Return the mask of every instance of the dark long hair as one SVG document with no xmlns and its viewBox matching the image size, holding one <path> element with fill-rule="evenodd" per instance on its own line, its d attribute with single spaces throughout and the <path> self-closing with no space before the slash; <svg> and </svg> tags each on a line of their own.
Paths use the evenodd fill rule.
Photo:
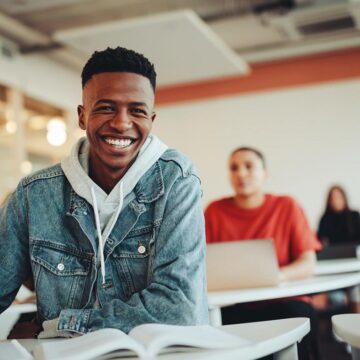
<svg viewBox="0 0 360 360">
<path fill-rule="evenodd" d="M 335 214 L 335 211 L 331 208 L 330 201 L 331 195 L 334 190 L 338 190 L 342 195 L 344 199 L 345 205 L 345 209 L 341 212 L 344 213 L 346 217 L 346 225 L 348 233 L 348 236 L 352 237 L 356 232 L 355 226 L 357 225 L 354 223 L 351 209 L 349 207 L 348 198 L 344 188 L 339 185 L 334 185 L 329 188 L 326 204 L 325 215 L 328 215 Z"/>
</svg>

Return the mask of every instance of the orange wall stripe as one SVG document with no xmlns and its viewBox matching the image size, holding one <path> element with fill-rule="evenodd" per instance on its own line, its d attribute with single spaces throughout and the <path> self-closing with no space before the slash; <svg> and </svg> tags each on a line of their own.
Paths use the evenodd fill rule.
<svg viewBox="0 0 360 360">
<path fill-rule="evenodd" d="M 158 87 L 156 98 L 156 105 L 162 105 L 190 101 L 211 99 L 216 97 L 267 91 L 291 87 L 296 87 L 305 85 L 343 80 L 360 77 L 360 48 L 353 49 L 289 59 L 252 65 L 252 72 L 246 76 L 239 76 L 179 85 L 162 87 Z"/>
</svg>

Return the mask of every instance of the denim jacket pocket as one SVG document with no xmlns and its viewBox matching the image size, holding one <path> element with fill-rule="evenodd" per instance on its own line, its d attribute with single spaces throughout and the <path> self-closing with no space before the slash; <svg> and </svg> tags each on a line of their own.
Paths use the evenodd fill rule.
<svg viewBox="0 0 360 360">
<path fill-rule="evenodd" d="M 114 250 L 111 257 L 114 259 L 116 266 L 116 270 L 123 286 L 124 294 L 126 298 L 129 298 L 133 293 L 138 292 L 147 287 L 148 279 L 148 271 L 150 248 L 154 235 L 155 229 L 153 225 L 133 229 L 127 236 Z"/>
<path fill-rule="evenodd" d="M 38 310 L 44 318 L 49 319 L 56 317 L 63 308 L 80 308 L 87 280 L 87 276 L 90 271 L 92 258 L 91 254 L 82 252 L 58 243 L 47 241 L 34 241 L 31 253 L 31 259 L 37 296 L 38 306 Z"/>
</svg>

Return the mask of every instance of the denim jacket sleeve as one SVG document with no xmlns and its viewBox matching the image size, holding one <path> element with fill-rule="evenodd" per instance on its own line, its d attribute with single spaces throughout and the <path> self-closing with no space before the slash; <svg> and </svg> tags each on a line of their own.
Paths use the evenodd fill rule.
<svg viewBox="0 0 360 360">
<path fill-rule="evenodd" d="M 0 313 L 4 311 L 11 303 L 15 297 L 18 290 L 23 282 L 30 276 L 31 272 L 29 256 L 29 246 L 26 223 L 27 222 L 25 213 L 24 189 L 20 183 L 17 190 L 12 194 L 7 202 L 0 210 Z"/>
<path fill-rule="evenodd" d="M 137 325 L 150 322 L 186 325 L 206 324 L 208 320 L 208 313 L 205 272 L 205 244 L 204 221 L 201 203 L 201 191 L 199 178 L 192 173 L 178 178 L 173 184 L 167 196 L 165 211 L 161 225 L 155 241 L 152 269 L 152 278 L 149 286 L 138 293 L 134 293 L 127 302 L 115 299 L 107 303 L 100 309 L 68 309 L 62 310 L 59 317 L 58 331 L 66 330 L 83 333 L 106 327 L 115 327 L 127 332 Z"/>
</svg>

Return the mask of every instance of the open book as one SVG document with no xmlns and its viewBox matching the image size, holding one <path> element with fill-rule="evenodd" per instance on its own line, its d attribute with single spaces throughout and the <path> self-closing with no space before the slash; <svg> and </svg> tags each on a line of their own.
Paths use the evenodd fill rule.
<svg viewBox="0 0 360 360">
<path fill-rule="evenodd" d="M 34 353 L 34 359 L 39 360 L 78 360 L 103 359 L 109 359 L 121 355 L 118 350 L 130 350 L 141 358 L 153 358 L 162 351 L 172 351 L 170 347 L 176 346 L 173 351 L 178 351 L 180 346 L 186 349 L 225 349 L 236 348 L 251 345 L 250 341 L 225 332 L 219 329 L 209 326 L 184 326 L 153 324 L 143 324 L 134 328 L 128 335 L 118 329 L 107 328 L 88 333 L 82 336 L 70 339 L 44 342 L 36 347 Z"/>
</svg>

